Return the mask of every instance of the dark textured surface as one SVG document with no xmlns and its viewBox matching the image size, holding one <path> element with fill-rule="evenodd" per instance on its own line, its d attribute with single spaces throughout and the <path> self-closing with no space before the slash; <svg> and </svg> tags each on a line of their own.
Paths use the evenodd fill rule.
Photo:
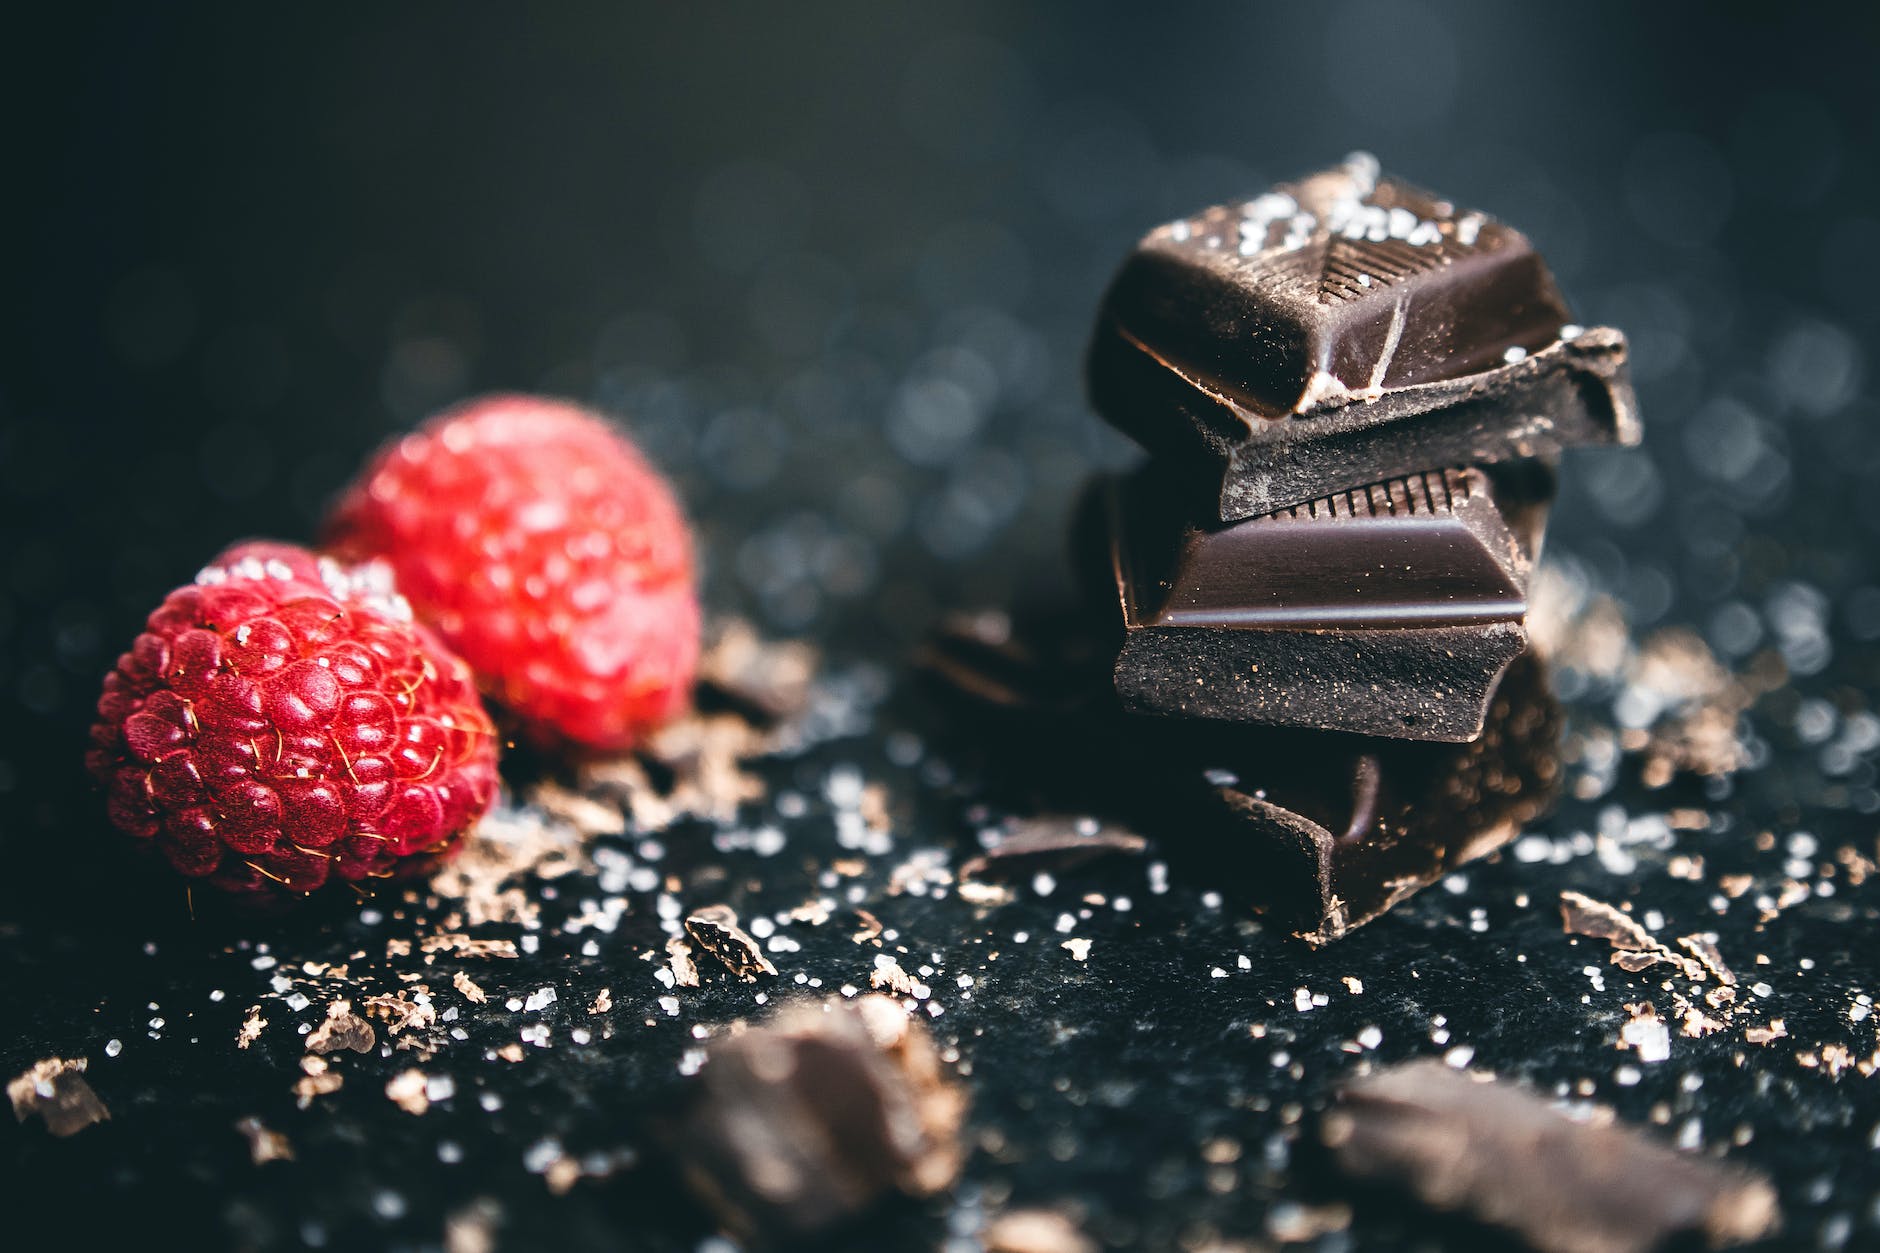
<svg viewBox="0 0 1880 1253">
<path fill-rule="evenodd" d="M 931 1024 L 969 1072 L 974 1148 L 954 1213 L 938 1203 L 855 1247 L 969 1241 L 982 1215 L 1013 1204 L 1071 1206 L 1109 1246 L 1200 1249 L 1340 1224 L 1311 1205 L 1350 1200 L 1351 1226 L 1316 1237 L 1322 1248 L 1468 1247 L 1471 1233 L 1330 1182 L 1304 1145 L 1330 1085 L 1365 1061 L 1473 1049 L 1472 1060 L 1771 1173 L 1789 1219 L 1786 1247 L 1860 1247 L 1880 1240 L 1877 1081 L 1828 1057 L 1872 1058 L 1876 882 L 1851 880 L 1874 849 L 1880 669 L 1880 426 L 1870 393 L 1880 242 L 1871 96 L 1872 18 L 1815 6 L 1522 6 L 1354 1 L 1327 6 L 849 8 L 827 16 L 667 5 L 603 16 L 415 5 L 365 19 L 227 9 L 43 12 L 4 42 L 13 325 L 0 344 L 0 852 L 0 1073 L 78 1055 L 112 1119 L 55 1142 L 36 1125 L 0 1128 L 0 1192 L 9 1233 L 116 1224 L 144 1241 L 258 1247 L 437 1247 L 450 1217 L 493 1223 L 506 1248 L 700 1247 L 704 1230 L 649 1161 L 628 1165 L 637 1113 L 672 1094 L 694 1035 L 754 1011 L 752 986 L 710 978 L 668 1016 L 645 953 L 664 944 L 655 890 L 552 881 L 539 952 L 506 963 L 440 956 L 429 981 L 464 1033 L 422 1066 L 455 1086 L 414 1117 L 383 1093 L 411 1054 L 345 1056 L 345 1087 L 295 1108 L 300 1024 L 254 959 L 360 960 L 380 993 L 398 985 L 385 943 L 419 928 L 393 901 L 323 917 L 223 920 L 110 872 L 79 748 L 100 675 L 160 594 L 241 534 L 309 535 L 322 502 L 380 439 L 462 393 L 499 386 L 556 389 L 615 409 L 676 478 L 700 526 L 713 602 L 829 644 L 835 673 L 893 675 L 941 609 L 1067 595 L 1061 529 L 1080 481 L 1131 454 L 1081 401 L 1078 367 L 1102 284 L 1145 227 L 1370 147 L 1393 169 L 1512 221 L 1535 241 L 1585 322 L 1625 329 L 1648 432 L 1644 447 L 1570 460 L 1543 570 L 1566 606 L 1607 604 L 1633 631 L 1689 626 L 1733 668 L 1772 653 L 1793 677 L 1749 714 L 1746 765 L 1733 782 L 1648 788 L 1623 742 L 1674 696 L 1589 658 L 1554 673 L 1579 741 L 1563 808 L 1510 847 L 1316 955 L 1261 924 L 1176 830 L 1144 859 L 1110 859 L 981 913 L 952 895 L 886 894 L 892 870 L 925 849 L 961 860 L 981 825 L 1036 805 L 1014 761 L 978 763 L 973 730 L 914 699 L 766 772 L 803 807 L 631 844 L 636 866 L 681 875 L 685 907 L 728 901 L 747 919 L 799 906 L 839 847 L 857 781 L 881 782 L 896 814 L 894 844 L 865 858 L 864 895 L 945 1012 Z M 1630 1003 L 1669 1003 L 1664 966 L 1629 975 L 1560 926 L 1561 889 L 1662 914 L 1664 937 L 1709 929 L 1740 980 L 1744 1017 L 1651 1063 L 1615 1046 Z M 840 919 L 786 927 L 773 1003 L 808 980 L 866 983 L 873 957 Z M 234 1123 L 251 1114 L 290 1139 L 297 1160 L 255 1166 Z M 627 901 L 612 933 L 561 925 L 607 895 Z M 589 1173 L 557 1196 L 544 1179 L 561 1149 Z M 234 1034 L 252 1004 L 271 1024 L 247 1051 Z M 490 990 L 479 1008 L 449 990 L 460 967 Z M 548 985 L 558 999 L 536 1012 L 504 1008 Z M 1745 1032 L 1780 1017 L 1787 1035 L 1752 1045 Z"/>
</svg>

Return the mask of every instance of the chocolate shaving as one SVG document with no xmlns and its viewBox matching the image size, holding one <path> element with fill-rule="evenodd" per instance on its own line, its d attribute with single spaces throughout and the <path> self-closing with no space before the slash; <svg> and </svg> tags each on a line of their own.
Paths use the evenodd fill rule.
<svg viewBox="0 0 1880 1253">
<path fill-rule="evenodd" d="M 959 1138 L 966 1100 L 958 1084 L 948 1077 L 924 1028 L 891 1000 L 872 996 L 787 1008 L 770 1023 L 714 1042 L 685 1114 L 665 1130 L 689 1186 L 731 1232 L 745 1239 L 802 1240 L 852 1219 L 893 1193 L 927 1197 L 951 1185 L 964 1155 Z"/>
<path fill-rule="evenodd" d="M 673 937 L 666 941 L 669 968 L 673 976 L 674 984 L 681 987 L 699 987 L 700 983 L 698 971 L 692 959 L 692 948 L 684 939 Z"/>
<path fill-rule="evenodd" d="M 689 936 L 703 949 L 724 963 L 733 973 L 746 982 L 754 982 L 758 975 L 776 976 L 777 969 L 764 954 L 757 940 L 740 926 L 736 912 L 721 904 L 705 907 L 687 916 L 684 925 Z"/>
<path fill-rule="evenodd" d="M 57 1137 L 67 1137 L 95 1123 L 109 1119 L 109 1112 L 83 1076 L 89 1059 L 63 1059 L 54 1057 L 41 1060 L 7 1084 L 7 1093 L 17 1120 L 23 1124 L 29 1117 L 38 1116 L 51 1134 Z"/>
<path fill-rule="evenodd" d="M 362 1054 L 370 1052 L 376 1045 L 376 1033 L 368 1021 L 351 1013 L 350 1001 L 337 999 L 328 1008 L 328 1015 L 306 1039 L 307 1051 L 318 1054 L 326 1054 L 345 1049 Z"/>
<path fill-rule="evenodd" d="M 1058 816 L 1007 820 L 1005 837 L 983 853 L 968 860 L 960 867 L 960 876 L 967 879 L 1025 875 L 1042 868 L 1069 869 L 1111 854 L 1140 855 L 1148 848 L 1146 839 L 1121 827 L 1103 825 L 1089 819 Z"/>
<path fill-rule="evenodd" d="M 1694 934 L 1678 937 L 1678 943 L 1695 957 L 1724 985 L 1734 987 L 1738 979 L 1725 963 L 1713 940 L 1707 935 Z"/>
<path fill-rule="evenodd" d="M 427 1076 L 416 1068 L 404 1070 L 387 1082 L 385 1089 L 387 1097 L 408 1113 L 421 1116 L 428 1111 L 430 1104 L 427 1086 Z"/>
<path fill-rule="evenodd" d="M 453 977 L 453 987 L 469 1001 L 476 1004 L 487 1003 L 487 993 L 466 973 L 459 971 Z"/>
<path fill-rule="evenodd" d="M 1780 1220 L 1773 1186 L 1759 1174 L 1667 1148 L 1630 1127 L 1572 1122 L 1529 1091 L 1505 1081 L 1483 1081 L 1426 1058 L 1347 1084 L 1323 1125 L 1323 1136 L 1341 1170 L 1359 1179 L 1396 1185 L 1437 1211 L 1462 1211 L 1484 1223 L 1516 1233 L 1541 1253 L 1645 1253 L 1679 1239 L 1698 1239 L 1714 1249 L 1775 1233 Z"/>
<path fill-rule="evenodd" d="M 395 994 L 368 996 L 363 1002 L 369 1014 L 386 1019 L 388 1032 L 394 1036 L 409 1030 L 420 1030 L 433 1026 L 436 1020 L 436 1009 L 428 1000 L 417 1002 L 407 1000 L 401 991 Z"/>
<path fill-rule="evenodd" d="M 1707 975 L 1705 964 L 1683 956 L 1662 943 L 1637 921 L 1615 907 L 1573 891 L 1562 891 L 1561 899 L 1563 929 L 1568 933 L 1606 940 L 1615 951 L 1610 962 L 1629 972 L 1636 973 L 1661 963 L 1673 966 L 1688 979 L 1701 982 Z"/>
<path fill-rule="evenodd" d="M 247 1049 L 259 1038 L 261 1031 L 267 1026 L 267 1020 L 261 1017 L 259 1004 L 249 1008 L 238 1030 L 236 1044 L 238 1049 Z"/>
</svg>

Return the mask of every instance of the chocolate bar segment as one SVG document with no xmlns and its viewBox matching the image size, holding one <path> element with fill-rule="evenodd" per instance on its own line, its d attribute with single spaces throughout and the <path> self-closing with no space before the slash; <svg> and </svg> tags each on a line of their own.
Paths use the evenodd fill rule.
<svg viewBox="0 0 1880 1253">
<path fill-rule="evenodd" d="M 1260 728 L 1184 736 L 1167 766 L 1180 783 L 1172 792 L 1195 802 L 1183 812 L 1218 880 L 1247 893 L 1277 922 L 1314 947 L 1336 941 L 1462 865 L 1499 848 L 1552 806 L 1558 790 L 1560 714 L 1539 659 L 1528 654 L 1514 661 L 1494 694 L 1479 739 L 1466 744 L 1419 743 Z"/>
<path fill-rule="evenodd" d="M 1088 366 L 1091 397 L 1100 413 L 1155 454 L 1208 463 L 1219 476 L 1219 517 L 1236 520 L 1431 466 L 1553 456 L 1571 444 L 1637 441 L 1635 406 L 1624 372 L 1625 343 L 1617 331 L 1577 329 L 1545 265 L 1519 232 L 1377 173 L 1375 160 L 1361 155 L 1336 168 L 1239 205 L 1218 207 L 1150 233 L 1128 260 L 1105 298 Z"/>
<path fill-rule="evenodd" d="M 1525 647 L 1526 588 L 1532 556 L 1498 511 L 1489 476 L 1476 469 L 1417 474 L 1249 520 L 1224 524 L 1194 514 L 1180 483 L 1151 469 L 1110 490 L 1112 568 L 1125 632 L 1113 675 L 1124 708 L 1130 712 L 1251 722 L 1417 739 L 1465 741 L 1479 734 L 1489 694 L 1504 669 Z"/>
<path fill-rule="evenodd" d="M 1670 1148 L 1629 1127 L 1570 1121 L 1539 1097 L 1509 1082 L 1468 1075 L 1426 1058 L 1347 1083 L 1323 1124 L 1322 1135 L 1342 1171 L 1361 1180 L 1397 1185 L 1436 1210 L 1461 1212 L 1516 1235 L 1539 1253 L 1642 1253 L 1661 1248 L 1719 1248 L 1769 1237 L 1781 1226 L 1776 1194 L 1767 1177 Z"/>
</svg>

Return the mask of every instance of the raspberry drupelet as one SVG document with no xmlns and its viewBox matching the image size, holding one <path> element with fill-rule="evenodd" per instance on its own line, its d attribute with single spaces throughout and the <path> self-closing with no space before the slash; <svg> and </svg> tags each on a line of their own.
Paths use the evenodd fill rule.
<svg viewBox="0 0 1880 1253">
<path fill-rule="evenodd" d="M 630 443 L 599 417 L 573 405 L 530 396 L 500 395 L 469 402 L 436 418 L 384 450 L 336 504 L 325 531 L 331 550 L 348 559 L 380 558 L 392 567 L 401 593 L 475 671 L 488 694 L 518 718 L 523 734 L 543 745 L 567 744 L 604 751 L 624 750 L 687 705 L 699 650 L 699 614 L 688 525 L 669 485 Z"/>
<path fill-rule="evenodd" d="M 328 883 L 421 874 L 449 855 L 497 795 L 496 740 L 466 665 L 410 615 L 382 567 L 348 567 L 285 544 L 247 543 L 230 549 L 165 600 L 105 681 L 87 765 L 106 789 L 109 817 L 185 876 L 246 897 L 306 894 Z"/>
</svg>

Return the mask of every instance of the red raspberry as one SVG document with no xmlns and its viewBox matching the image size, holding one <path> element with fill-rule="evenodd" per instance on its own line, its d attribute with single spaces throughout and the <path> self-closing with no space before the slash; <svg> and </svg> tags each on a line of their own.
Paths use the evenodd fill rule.
<svg viewBox="0 0 1880 1253">
<path fill-rule="evenodd" d="M 190 584 L 170 594 L 105 681 L 87 765 L 106 788 L 113 823 L 161 853 L 177 871 L 234 893 L 267 896 L 311 892 L 333 877 L 354 881 L 428 869 L 459 846 L 459 838 L 489 806 L 497 791 L 495 736 L 466 666 L 425 628 L 413 622 L 382 567 L 349 569 L 290 545 L 248 542 L 224 552 Z"/>
<path fill-rule="evenodd" d="M 688 528 L 671 489 L 635 448 L 598 416 L 566 403 L 510 394 L 484 398 L 445 413 L 383 451 L 336 505 L 326 531 L 334 551 L 351 558 L 381 558 L 392 566 L 400 591 L 476 671 L 487 693 L 518 716 L 531 738 L 607 750 L 625 749 L 687 704 L 698 653 L 699 617 Z"/>
</svg>

